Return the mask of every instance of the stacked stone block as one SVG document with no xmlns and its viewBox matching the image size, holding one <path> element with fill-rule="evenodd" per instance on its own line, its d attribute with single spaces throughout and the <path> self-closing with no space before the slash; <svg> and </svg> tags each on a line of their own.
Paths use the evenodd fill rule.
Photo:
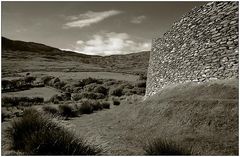
<svg viewBox="0 0 240 157">
<path fill-rule="evenodd" d="M 230 2 L 212 2 L 197 8 L 193 9 L 182 17 L 179 21 L 175 22 L 168 32 L 167 32 L 160 38 L 153 39 L 149 63 L 146 96 L 151 96 L 167 85 L 177 83 L 182 83 L 191 81 L 202 82 L 215 79 L 238 78 L 238 38 L 239 34 L 238 25 L 239 21 L 238 20 L 238 1 L 232 1 Z"/>
</svg>

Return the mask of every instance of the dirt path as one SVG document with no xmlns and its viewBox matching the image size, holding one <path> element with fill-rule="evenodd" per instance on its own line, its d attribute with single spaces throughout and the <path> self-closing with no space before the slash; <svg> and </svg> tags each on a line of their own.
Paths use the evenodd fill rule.
<svg viewBox="0 0 240 157">
<path fill-rule="evenodd" d="M 135 103 L 122 103 L 120 106 L 111 106 L 111 109 L 108 109 L 101 111 L 88 115 L 84 115 L 80 117 L 73 119 L 69 121 L 78 134 L 85 137 L 89 139 L 94 143 L 103 146 L 105 150 L 104 155 L 143 155 L 144 153 L 141 146 L 139 146 L 139 142 L 133 131 L 134 126 L 131 125 L 131 121 L 137 116 L 133 114 L 136 113 L 137 108 L 136 103 L 142 99 L 138 96 L 137 100 L 138 101 L 134 100 Z"/>
</svg>

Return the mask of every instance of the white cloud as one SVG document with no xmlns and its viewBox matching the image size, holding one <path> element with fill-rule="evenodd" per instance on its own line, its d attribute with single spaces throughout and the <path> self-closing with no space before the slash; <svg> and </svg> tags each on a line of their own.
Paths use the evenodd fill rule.
<svg viewBox="0 0 240 157">
<path fill-rule="evenodd" d="M 74 51 L 71 49 L 63 48 L 59 48 L 60 50 L 67 51 Z"/>
<path fill-rule="evenodd" d="M 81 40 L 79 40 L 75 43 L 79 44 L 83 44 L 85 42 Z"/>
<path fill-rule="evenodd" d="M 143 22 L 146 18 L 147 17 L 143 15 L 141 16 L 140 16 L 132 18 L 130 22 L 135 24 L 139 24 Z"/>
<path fill-rule="evenodd" d="M 143 51 L 146 50 L 150 50 L 151 45 L 150 42 L 137 42 L 132 40 L 130 36 L 126 33 L 121 33 L 109 32 L 111 33 L 107 33 L 97 34 L 92 36 L 92 39 L 85 41 L 80 40 L 76 42 L 76 46 L 74 51 L 81 53 L 93 55 L 106 55 L 121 54 L 125 54 Z"/>
<path fill-rule="evenodd" d="M 69 23 L 68 21 L 65 25 L 64 23 L 64 28 L 68 28 L 77 27 L 81 28 L 89 26 L 95 23 L 97 23 L 103 20 L 112 16 L 118 15 L 119 14 L 123 12 L 116 10 L 110 10 L 108 11 L 97 12 L 89 11 L 87 12 L 79 15 L 77 16 L 70 16 L 66 18 L 71 21 Z"/>
</svg>

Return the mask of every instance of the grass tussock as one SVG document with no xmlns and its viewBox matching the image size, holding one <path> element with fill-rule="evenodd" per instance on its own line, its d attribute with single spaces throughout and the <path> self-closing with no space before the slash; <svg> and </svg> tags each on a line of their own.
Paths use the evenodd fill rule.
<svg viewBox="0 0 240 157">
<path fill-rule="evenodd" d="M 2 122 L 6 120 L 7 119 L 12 118 L 12 113 L 10 111 L 4 110 L 2 108 L 1 116 L 1 120 Z"/>
<path fill-rule="evenodd" d="M 72 105 L 66 104 L 63 104 L 59 105 L 59 111 L 60 115 L 67 118 L 70 117 L 77 117 L 78 116 L 78 112 L 77 111 Z"/>
<path fill-rule="evenodd" d="M 146 81 L 137 81 L 139 82 L 135 83 L 135 86 L 141 88 L 146 88 Z"/>
<path fill-rule="evenodd" d="M 33 109 L 29 109 L 24 111 L 23 117 L 17 120 L 13 121 L 6 131 L 6 136 L 9 141 L 10 150 L 18 151 L 23 152 L 29 155 L 95 155 L 101 152 L 101 151 L 98 147 L 87 144 L 87 143 L 84 139 L 76 137 L 74 133 L 64 127 L 64 126 L 60 125 L 60 122 L 54 121 L 47 115 L 43 115 L 37 111 Z"/>
<path fill-rule="evenodd" d="M 82 99 L 82 100 L 78 102 L 77 106 L 78 106 L 79 113 L 82 114 L 89 114 L 94 112 L 95 111 L 99 111 L 105 109 L 110 109 L 110 103 L 106 101 L 102 101 L 89 99 Z"/>
<path fill-rule="evenodd" d="M 101 104 L 104 109 L 110 109 L 110 103 L 106 101 L 104 102 L 101 103 Z"/>
<path fill-rule="evenodd" d="M 120 101 L 116 100 L 113 100 L 113 105 L 118 106 L 120 105 Z"/>
<path fill-rule="evenodd" d="M 50 114 L 55 115 L 59 113 L 58 109 L 56 107 L 50 106 L 43 106 L 42 108 L 44 112 Z"/>
<path fill-rule="evenodd" d="M 55 104 L 57 104 L 61 101 L 63 101 L 62 97 L 60 95 L 56 94 L 52 96 L 49 101 Z"/>
<path fill-rule="evenodd" d="M 103 108 L 100 102 L 95 100 L 86 100 L 85 103 L 89 103 L 92 107 L 94 112 L 95 111 L 102 110 Z"/>
<path fill-rule="evenodd" d="M 123 87 L 116 87 L 118 88 L 111 89 L 110 94 L 110 95 L 119 97 L 125 94 L 123 92 Z"/>
<path fill-rule="evenodd" d="M 93 113 L 93 105 L 89 102 L 91 101 L 82 101 L 80 105 L 79 110 L 81 114 L 89 114 Z"/>
<path fill-rule="evenodd" d="M 102 81 L 101 80 L 89 77 L 90 78 L 83 79 L 78 82 L 79 83 L 75 85 L 79 87 L 84 87 L 85 86 L 93 83 L 102 84 Z"/>
<path fill-rule="evenodd" d="M 29 106 L 41 104 L 45 101 L 44 100 L 42 97 L 35 97 L 31 98 L 27 97 L 3 97 L 2 100 L 2 106 L 4 106 L 8 107 L 21 105 L 22 106 Z"/>
<path fill-rule="evenodd" d="M 104 94 L 102 95 L 107 95 L 108 93 L 108 89 L 103 86 L 96 86 L 98 87 L 94 88 L 94 92 Z"/>
<path fill-rule="evenodd" d="M 88 92 L 84 92 L 82 93 L 74 93 L 72 96 L 72 100 L 77 101 L 81 100 L 82 99 L 94 99 L 92 100 L 97 99 L 101 99 L 105 98 L 105 95 L 101 93 Z"/>
<path fill-rule="evenodd" d="M 179 145 L 172 141 L 166 140 L 164 140 L 160 138 L 156 138 L 149 142 L 144 148 L 145 152 L 146 152 L 145 155 L 190 155 L 192 154 L 190 149 L 184 148 L 179 146 Z"/>
</svg>

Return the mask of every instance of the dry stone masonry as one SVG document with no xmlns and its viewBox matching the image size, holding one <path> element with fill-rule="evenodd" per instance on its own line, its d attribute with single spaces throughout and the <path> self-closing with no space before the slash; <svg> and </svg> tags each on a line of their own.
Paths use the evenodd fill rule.
<svg viewBox="0 0 240 157">
<path fill-rule="evenodd" d="M 146 96 L 151 96 L 165 86 L 170 84 L 187 82 L 191 81 L 202 82 L 214 79 L 238 78 L 238 37 L 239 33 L 238 28 L 238 1 L 233 2 L 214 2 L 208 3 L 200 7 L 193 9 L 182 17 L 179 21 L 175 22 L 169 31 L 167 32 L 160 38 L 153 39 L 148 71 L 148 78 L 147 83 Z"/>
</svg>

